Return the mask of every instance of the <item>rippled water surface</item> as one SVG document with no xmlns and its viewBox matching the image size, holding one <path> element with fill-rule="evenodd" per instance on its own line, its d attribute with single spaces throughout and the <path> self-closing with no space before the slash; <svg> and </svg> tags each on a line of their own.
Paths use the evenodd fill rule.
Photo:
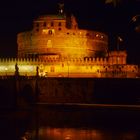
<svg viewBox="0 0 140 140">
<path fill-rule="evenodd" d="M 45 107 L 40 106 L 40 107 L 32 109 L 12 110 L 1 110 L 0 119 L 0 139 L 3 140 L 33 140 L 140 140 L 140 109 L 128 108 L 123 109 L 117 108 L 87 108 L 61 107 L 54 106 L 52 107 Z"/>
</svg>

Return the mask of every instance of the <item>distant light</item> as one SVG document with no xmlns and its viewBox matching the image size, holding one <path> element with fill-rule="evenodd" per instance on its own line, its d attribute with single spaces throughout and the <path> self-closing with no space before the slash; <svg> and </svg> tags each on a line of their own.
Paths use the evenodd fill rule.
<svg viewBox="0 0 140 140">
<path fill-rule="evenodd" d="M 65 140 L 71 140 L 71 135 L 67 135 L 65 138 Z"/>
<path fill-rule="evenodd" d="M 139 25 L 135 27 L 135 31 L 138 33 L 140 33 L 140 25 Z"/>
<path fill-rule="evenodd" d="M 133 22 L 136 22 L 137 19 L 135 15 L 132 19 Z"/>
<path fill-rule="evenodd" d="M 60 11 L 61 15 L 63 12 L 62 8 Z"/>
<path fill-rule="evenodd" d="M 99 34 L 96 34 L 96 37 L 99 37 Z"/>
<path fill-rule="evenodd" d="M 115 7 L 121 3 L 121 0 L 105 0 L 105 4 L 113 4 L 114 8 Z"/>
<path fill-rule="evenodd" d="M 135 22 L 139 19 L 137 18 L 140 18 L 140 15 L 136 15 L 132 17 L 132 21 Z"/>
<path fill-rule="evenodd" d="M 49 33 L 48 32 L 48 30 L 44 29 L 41 31 L 45 34 Z"/>
<path fill-rule="evenodd" d="M 108 3 L 112 3 L 114 1 L 112 0 L 106 0 L 105 3 L 107 4 Z"/>
<path fill-rule="evenodd" d="M 122 42 L 123 40 L 119 35 L 118 37 L 118 41 Z"/>
</svg>

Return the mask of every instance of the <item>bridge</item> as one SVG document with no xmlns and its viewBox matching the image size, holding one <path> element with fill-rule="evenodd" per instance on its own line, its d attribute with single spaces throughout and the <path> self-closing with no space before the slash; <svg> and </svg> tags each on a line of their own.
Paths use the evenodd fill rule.
<svg viewBox="0 0 140 140">
<path fill-rule="evenodd" d="M 56 104 L 63 103 L 61 104 L 70 103 L 75 103 L 90 104 L 94 103 L 113 104 L 140 104 L 140 97 L 139 93 L 140 87 L 140 79 L 138 78 L 75 78 L 53 77 L 45 77 L 35 76 L 31 77 L 25 76 L 3 76 L 1 77 L 0 78 L 0 108 L 22 107 L 26 107 L 37 103 L 48 104 Z"/>
<path fill-rule="evenodd" d="M 25 106 L 33 104 L 40 102 L 45 103 L 65 103 L 69 102 L 74 103 L 88 103 L 90 102 L 93 91 L 93 84 L 94 86 L 93 80 L 89 79 L 74 78 L 55 78 L 37 77 L 33 77 L 21 76 L 17 77 L 13 76 L 2 76 L 4 77 L 0 77 L 0 89 L 1 93 L 0 98 L 0 107 L 23 106 Z"/>
</svg>

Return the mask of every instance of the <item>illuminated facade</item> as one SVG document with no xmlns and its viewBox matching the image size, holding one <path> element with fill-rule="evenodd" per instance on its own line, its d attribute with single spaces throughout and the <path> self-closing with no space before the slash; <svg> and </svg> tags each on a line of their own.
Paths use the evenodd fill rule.
<svg viewBox="0 0 140 140">
<path fill-rule="evenodd" d="M 113 51 L 109 52 L 108 47 L 108 37 L 105 33 L 95 31 L 80 29 L 78 28 L 78 24 L 74 16 L 67 16 L 61 12 L 57 15 L 47 15 L 41 16 L 35 20 L 34 19 L 33 25 L 33 29 L 30 31 L 20 33 L 17 35 L 18 51 L 18 59 L 12 59 L 0 60 L 0 75 L 15 75 L 15 66 L 17 63 L 19 73 L 20 75 L 29 76 L 35 76 L 38 71 L 39 76 L 50 77 L 104 77 L 104 78 L 108 77 L 112 78 L 113 77 L 121 77 L 125 78 L 132 77 L 136 77 L 138 73 L 138 65 L 128 65 L 126 61 L 127 57 L 126 51 Z"/>
<path fill-rule="evenodd" d="M 49 56 L 54 55 L 58 56 L 60 58 L 74 58 L 95 57 L 100 56 L 104 57 L 107 56 L 108 42 L 108 37 L 106 34 L 98 32 L 87 30 L 78 29 L 78 25 L 74 16 L 66 17 L 68 16 L 62 15 L 48 15 L 44 16 L 41 16 L 34 21 L 33 28 L 31 31 L 19 33 L 18 36 L 17 40 L 18 46 L 18 57 L 37 58 L 44 59 Z"/>
</svg>

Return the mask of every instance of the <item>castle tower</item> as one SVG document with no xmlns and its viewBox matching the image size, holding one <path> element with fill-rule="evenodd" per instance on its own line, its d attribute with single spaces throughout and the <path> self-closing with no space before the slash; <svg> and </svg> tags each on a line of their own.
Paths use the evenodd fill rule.
<svg viewBox="0 0 140 140">
<path fill-rule="evenodd" d="M 33 28 L 32 30 L 20 33 L 17 35 L 18 53 L 18 57 L 33 58 L 39 58 L 44 59 L 49 56 L 58 56 L 62 58 L 74 58 L 95 57 L 105 57 L 107 56 L 108 44 L 108 37 L 105 33 L 90 30 L 80 29 L 78 28 L 78 24 L 74 15 L 72 15 L 69 17 L 64 14 L 64 4 L 60 2 L 59 7 L 59 14 L 57 15 L 44 15 L 40 16 L 36 19 L 33 22 Z"/>
<path fill-rule="evenodd" d="M 112 64 L 126 64 L 127 55 L 126 51 L 112 51 L 110 52 L 109 53 L 109 63 Z"/>
</svg>

